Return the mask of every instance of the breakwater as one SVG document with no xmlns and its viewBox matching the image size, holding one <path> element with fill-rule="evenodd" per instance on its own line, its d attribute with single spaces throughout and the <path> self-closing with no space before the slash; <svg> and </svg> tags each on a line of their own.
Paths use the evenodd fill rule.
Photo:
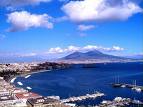
<svg viewBox="0 0 143 107">
<path fill-rule="evenodd" d="M 97 92 L 93 94 L 88 94 L 81 96 L 76 97 L 74 96 L 75 97 L 70 97 L 66 99 L 62 99 L 61 102 L 64 103 L 72 102 L 84 100 L 91 98 L 94 99 L 98 97 L 101 97 L 105 95 L 104 93 Z"/>
<path fill-rule="evenodd" d="M 114 100 L 110 101 L 105 100 L 101 102 L 102 103 L 95 107 L 124 107 L 128 106 L 132 104 L 134 105 L 138 105 L 138 107 L 141 106 L 142 107 L 143 106 L 143 102 L 142 102 L 138 100 L 133 100 L 129 98 L 116 97 Z"/>
</svg>

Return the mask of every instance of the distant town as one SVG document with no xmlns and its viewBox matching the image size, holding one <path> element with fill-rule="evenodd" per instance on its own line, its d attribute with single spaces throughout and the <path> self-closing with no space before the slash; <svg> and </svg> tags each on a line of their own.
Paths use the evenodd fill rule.
<svg viewBox="0 0 143 107">
<path fill-rule="evenodd" d="M 31 62 L 33 63 L 14 63 L 4 64 L 0 64 L 0 76 L 3 77 L 4 77 L 4 79 L 8 81 L 8 80 L 17 75 L 23 74 L 27 75 L 26 74 L 35 72 L 39 72 L 41 70 L 47 70 L 60 69 L 64 69 L 69 67 L 69 64 L 63 63 L 47 62 L 40 63 L 36 62 Z"/>
</svg>

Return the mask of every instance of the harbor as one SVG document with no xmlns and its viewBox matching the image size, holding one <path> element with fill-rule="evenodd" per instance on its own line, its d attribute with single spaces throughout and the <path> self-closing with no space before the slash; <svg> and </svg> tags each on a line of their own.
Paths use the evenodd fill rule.
<svg viewBox="0 0 143 107">
<path fill-rule="evenodd" d="M 115 97 L 117 98 L 115 98 L 111 101 L 109 101 L 105 100 L 101 102 L 102 103 L 97 106 L 94 107 L 126 107 L 132 105 L 130 104 L 134 105 L 138 105 L 138 107 L 141 106 L 142 107 L 143 106 L 143 102 L 142 102 L 138 100 L 133 99 L 135 100 L 133 100 L 129 98 Z"/>
<path fill-rule="evenodd" d="M 112 87 L 117 88 L 129 88 L 138 92 L 143 92 L 143 86 L 135 85 L 137 84 L 133 84 L 119 83 L 112 83 L 112 85 L 111 83 Z"/>
</svg>

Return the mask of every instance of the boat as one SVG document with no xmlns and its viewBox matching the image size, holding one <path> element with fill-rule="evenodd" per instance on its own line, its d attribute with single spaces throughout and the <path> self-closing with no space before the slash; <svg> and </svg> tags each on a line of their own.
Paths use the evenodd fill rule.
<svg viewBox="0 0 143 107">
<path fill-rule="evenodd" d="M 122 88 L 125 88 L 127 86 L 125 85 L 121 85 Z"/>
<path fill-rule="evenodd" d="M 28 75 L 24 77 L 26 78 L 26 79 L 30 77 L 32 75 Z"/>
<path fill-rule="evenodd" d="M 133 87 L 132 90 L 134 90 L 138 92 L 141 92 L 142 91 L 141 88 L 137 87 Z"/>
<path fill-rule="evenodd" d="M 11 79 L 10 83 L 14 83 L 15 79 L 16 81 L 16 76 L 15 78 Z"/>
<path fill-rule="evenodd" d="M 22 86 L 24 84 L 21 82 L 17 82 L 18 85 Z"/>
<path fill-rule="evenodd" d="M 29 87 L 25 87 L 30 90 L 33 88 Z"/>
<path fill-rule="evenodd" d="M 135 100 L 132 101 L 132 104 L 143 105 L 143 102 L 142 102 L 138 100 L 133 99 Z"/>
<path fill-rule="evenodd" d="M 134 90 L 138 92 L 141 92 L 143 90 L 136 85 L 136 80 L 135 80 L 132 90 Z"/>
<path fill-rule="evenodd" d="M 114 83 L 116 84 L 112 84 L 112 85 L 114 88 L 121 87 L 123 85 L 119 83 Z"/>
<path fill-rule="evenodd" d="M 115 83 L 112 84 L 112 85 L 114 88 L 119 87 L 120 87 L 124 84 L 119 83 L 119 76 L 116 78 L 115 76 Z M 117 80 L 117 81 L 116 82 L 116 80 Z"/>
</svg>

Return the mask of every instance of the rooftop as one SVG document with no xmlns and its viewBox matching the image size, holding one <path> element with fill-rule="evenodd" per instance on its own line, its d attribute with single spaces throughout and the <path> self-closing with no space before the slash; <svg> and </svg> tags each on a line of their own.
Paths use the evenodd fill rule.
<svg viewBox="0 0 143 107">
<path fill-rule="evenodd" d="M 58 103 L 59 101 L 55 99 L 42 97 L 38 97 L 40 98 L 34 98 L 28 99 L 28 103 L 29 101 L 32 105 L 35 104 L 39 104 L 37 103 L 44 104 L 49 104 L 54 103 Z"/>
<path fill-rule="evenodd" d="M 24 99 L 35 98 L 42 97 L 40 95 L 30 92 L 27 92 L 23 93 L 18 93 L 14 95 L 19 99 Z"/>
</svg>

